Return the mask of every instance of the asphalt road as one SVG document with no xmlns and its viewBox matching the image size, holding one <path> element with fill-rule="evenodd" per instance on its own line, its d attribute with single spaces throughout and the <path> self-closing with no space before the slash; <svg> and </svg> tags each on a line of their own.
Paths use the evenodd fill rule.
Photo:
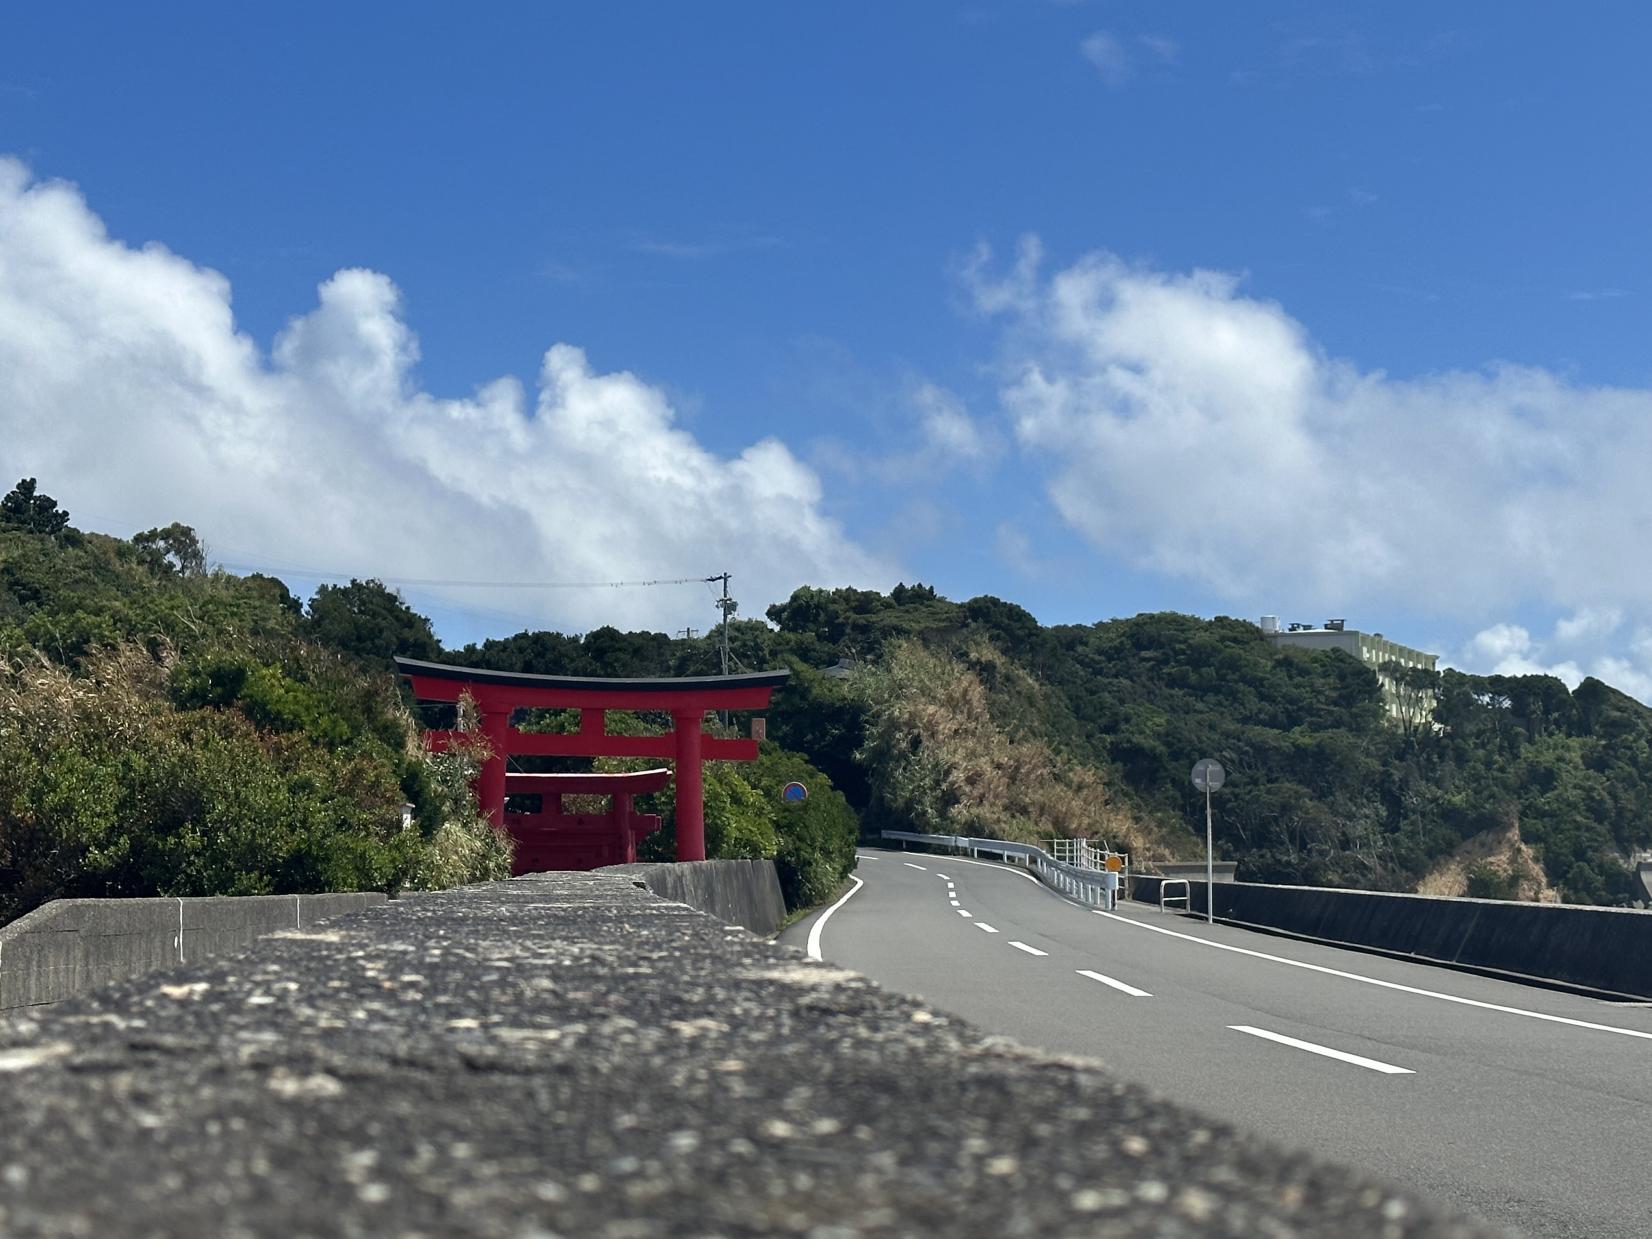
<svg viewBox="0 0 1652 1239">
<path fill-rule="evenodd" d="M 781 940 L 804 947 L 813 935 L 822 957 L 1034 1047 L 1099 1059 L 1123 1078 L 1284 1145 L 1339 1161 L 1495 1222 L 1539 1236 L 1643 1236 L 1652 1230 L 1652 1011 L 1219 925 L 1134 904 L 1104 915 L 1065 900 L 1019 869 L 967 859 L 862 849 L 859 888 L 820 925 L 821 913 L 789 929 Z"/>
</svg>

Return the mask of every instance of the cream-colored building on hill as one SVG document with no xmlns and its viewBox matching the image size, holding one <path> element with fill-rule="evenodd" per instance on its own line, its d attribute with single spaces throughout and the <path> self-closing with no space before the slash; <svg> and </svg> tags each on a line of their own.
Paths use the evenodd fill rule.
<svg viewBox="0 0 1652 1239">
<path fill-rule="evenodd" d="M 1328 620 L 1323 627 L 1294 623 L 1282 629 L 1277 616 L 1262 616 L 1260 624 L 1263 635 L 1273 644 L 1306 649 L 1341 649 L 1371 668 L 1378 678 L 1387 712 L 1396 720 L 1406 722 L 1427 722 L 1436 703 L 1434 692 L 1406 686 L 1393 672 L 1397 669 L 1424 668 L 1435 671 L 1438 657 L 1386 639 L 1381 633 L 1368 634 L 1347 628 L 1343 619 Z"/>
</svg>

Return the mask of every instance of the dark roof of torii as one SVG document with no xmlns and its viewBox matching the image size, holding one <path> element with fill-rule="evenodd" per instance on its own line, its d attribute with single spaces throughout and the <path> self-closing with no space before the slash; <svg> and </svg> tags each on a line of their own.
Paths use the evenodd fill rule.
<svg viewBox="0 0 1652 1239">
<path fill-rule="evenodd" d="M 787 681 L 791 673 L 785 669 L 725 676 L 628 678 L 554 676 L 490 670 L 410 659 L 398 656 L 394 660 L 400 674 L 512 687 L 593 691 L 615 691 L 671 694 L 747 688 L 777 688 Z"/>
</svg>

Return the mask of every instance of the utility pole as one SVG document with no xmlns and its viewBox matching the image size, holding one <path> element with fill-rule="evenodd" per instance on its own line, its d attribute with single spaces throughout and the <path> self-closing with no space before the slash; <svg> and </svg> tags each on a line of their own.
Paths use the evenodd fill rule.
<svg viewBox="0 0 1652 1239">
<path fill-rule="evenodd" d="M 687 627 L 676 634 L 687 640 L 693 640 L 695 637 L 695 630 L 691 627 Z"/>
<path fill-rule="evenodd" d="M 731 574 L 726 572 L 708 577 L 707 582 L 721 582 L 723 587 L 721 596 L 715 604 L 722 614 L 721 655 L 722 675 L 726 677 L 729 673 L 730 654 L 729 647 L 729 620 L 737 609 L 737 602 L 730 597 L 729 590 Z"/>
</svg>

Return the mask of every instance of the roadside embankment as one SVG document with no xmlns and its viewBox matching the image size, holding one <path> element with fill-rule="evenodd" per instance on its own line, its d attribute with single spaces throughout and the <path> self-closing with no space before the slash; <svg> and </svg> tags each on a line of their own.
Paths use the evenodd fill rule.
<svg viewBox="0 0 1652 1239">
<path fill-rule="evenodd" d="M 62 1005 L 0 1022 L 0 1165 L 7 1167 L 0 1226 L 7 1234 L 555 1235 L 645 1239 L 669 1236 L 1331 1235 L 1467 1235 L 1491 1233 L 1353 1172 L 1280 1151 L 1122 1084 L 1096 1064 L 1035 1053 L 642 889 L 624 875 L 564 872 L 407 897 L 316 929 L 267 936 L 251 951 L 120 983 Z"/>
<path fill-rule="evenodd" d="M 644 863 L 606 867 L 598 872 L 629 875 L 663 898 L 678 902 L 766 937 L 775 933 L 785 921 L 787 913 L 777 871 L 772 860 L 709 860 L 696 862 Z"/>
<path fill-rule="evenodd" d="M 1214 915 L 1223 921 L 1518 978 L 1558 983 L 1634 998 L 1652 998 L 1652 911 L 1426 896 L 1410 894 L 1242 883 L 1216 883 Z M 1142 876 L 1132 880 L 1132 898 L 1157 904 L 1161 879 Z M 1206 885 L 1196 879 L 1188 884 L 1192 911 L 1202 915 L 1206 905 Z"/>
<path fill-rule="evenodd" d="M 386 901 L 384 893 L 335 893 L 329 894 L 190 898 L 69 899 L 50 902 L 0 928 L 0 1010 L 60 1002 L 99 985 L 163 967 L 244 949 L 261 935 L 284 929 L 306 928 L 323 920 Z"/>
</svg>

